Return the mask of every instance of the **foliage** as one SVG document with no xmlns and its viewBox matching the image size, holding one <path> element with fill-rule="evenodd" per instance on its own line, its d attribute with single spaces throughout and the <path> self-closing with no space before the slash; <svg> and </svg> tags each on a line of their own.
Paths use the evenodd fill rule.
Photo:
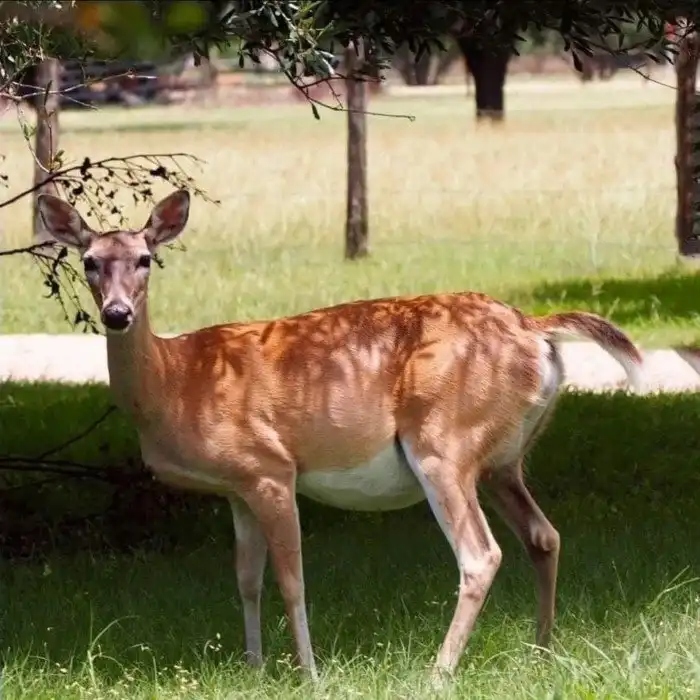
<svg viewBox="0 0 700 700">
<path fill-rule="evenodd" d="M 185 166 L 199 163 L 197 158 L 185 153 L 148 153 L 125 156 L 113 156 L 93 161 L 87 156 L 78 162 L 64 163 L 64 153 L 60 152 L 43 183 L 53 183 L 62 197 L 76 206 L 79 201 L 87 204 L 86 218 L 94 219 L 97 229 L 110 218 L 123 228 L 129 226 L 115 199 L 118 193 L 130 192 L 134 202 L 154 203 L 153 180 L 163 181 L 175 188 L 187 187 L 194 195 L 208 201 L 212 201 L 187 172 Z M 62 310 L 65 322 L 86 331 L 99 332 L 91 314 L 83 307 L 78 289 L 87 289 L 82 272 L 74 268 L 67 258 L 68 249 L 59 246 L 57 255 L 45 245 L 37 244 L 16 249 L 0 250 L 0 258 L 27 253 L 39 268 L 47 291 L 46 296 L 55 299 Z M 0 210 L 32 194 L 36 186 L 32 186 L 0 202 Z"/>
<path fill-rule="evenodd" d="M 233 37 L 242 41 L 241 51 L 255 54 L 259 50 L 274 51 L 284 71 L 294 78 L 307 73 L 323 77 L 330 74 L 329 54 L 335 55 L 352 41 L 363 37 L 369 66 L 380 66 L 405 41 L 418 58 L 424 52 L 441 48 L 441 38 L 452 33 L 468 32 L 480 43 L 514 45 L 531 28 L 538 32 L 553 32 L 561 37 L 566 50 L 587 53 L 605 45 L 610 51 L 622 53 L 639 48 L 626 25 L 634 24 L 638 33 L 648 34 L 641 47 L 650 47 L 662 37 L 664 20 L 697 11 L 696 3 L 636 2 L 601 3 L 593 1 L 514 2 L 478 0 L 428 0 L 387 2 L 343 0 L 328 0 L 317 2 L 212 2 L 212 21 L 190 37 L 201 53 L 206 53 L 208 46 L 226 44 Z M 611 36 L 617 39 L 617 46 L 610 45 Z"/>
<path fill-rule="evenodd" d="M 40 3 L 62 8 L 54 13 L 52 21 L 67 28 L 71 24 L 107 53 L 152 57 L 187 51 L 206 56 L 213 46 L 225 50 L 236 44 L 240 58 L 249 57 L 256 61 L 261 51 L 273 53 L 286 74 L 294 81 L 306 75 L 329 77 L 333 72 L 334 56 L 355 39 L 364 38 L 368 70 L 383 66 L 404 41 L 416 55 L 440 49 L 442 36 L 466 32 L 482 43 L 514 45 L 529 31 L 541 36 L 545 33 L 560 37 L 565 49 L 577 53 L 589 53 L 602 46 L 617 54 L 650 47 L 662 37 L 664 21 L 680 16 L 692 17 L 698 12 L 697 3 L 690 0 L 667 0 L 601 3 L 596 0 L 528 0 L 521 2 L 482 0 L 302 0 L 208 0 L 202 3 L 191 0 L 122 0 L 118 2 Z M 7 43 L 17 62 L 19 49 L 33 57 L 42 51 L 51 35 L 5 20 L 3 24 Z M 33 9 L 39 27 L 44 26 L 38 2 L 0 3 L 0 21 L 11 16 L 12 6 Z M 62 58 L 77 51 L 51 41 L 51 49 Z M 625 27 L 631 23 L 648 38 L 638 42 Z M 2 55 L 2 69 L 7 70 L 8 55 Z"/>
<path fill-rule="evenodd" d="M 22 3 L 12 3 L 0 2 L 0 94 L 5 92 L 10 82 L 18 77 L 27 66 L 34 64 L 45 56 L 55 56 L 78 57 L 85 55 L 88 48 L 81 35 L 71 29 L 51 21 L 51 16 L 45 18 L 41 15 L 60 11 L 62 7 L 73 8 L 76 1 L 64 3 L 53 0 L 49 2 L 35 0 Z M 23 5 L 10 14 L 7 5 Z M 36 21 L 28 21 L 22 10 L 34 17 Z"/>
<path fill-rule="evenodd" d="M 560 54 L 565 50 L 566 42 L 561 32 L 551 29 L 539 28 L 530 23 L 526 30 L 519 33 L 520 38 L 513 42 L 513 52 L 519 55 L 537 54 L 541 55 Z M 666 47 L 666 38 L 652 35 L 649 28 L 636 20 L 620 22 L 619 28 L 626 48 L 630 54 L 645 51 L 652 60 L 660 62 L 662 53 L 661 49 Z M 460 51 L 450 51 L 455 43 L 454 35 L 446 35 L 437 38 L 445 51 L 430 53 L 430 60 L 439 61 L 440 70 L 432 73 L 439 78 L 439 73 L 448 69 L 452 62 L 460 56 Z M 591 44 L 591 50 L 594 54 L 615 53 L 619 45 L 620 35 L 610 33 L 597 44 Z M 404 79 L 412 77 L 406 66 L 406 60 L 420 65 L 415 54 L 404 55 L 399 47 L 392 57 L 392 64 L 402 72 Z M 429 54 L 423 54 L 427 60 Z"/>
</svg>

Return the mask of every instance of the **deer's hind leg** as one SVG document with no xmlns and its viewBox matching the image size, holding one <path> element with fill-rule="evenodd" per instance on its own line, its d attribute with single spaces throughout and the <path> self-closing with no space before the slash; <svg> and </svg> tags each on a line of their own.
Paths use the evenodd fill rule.
<svg viewBox="0 0 700 700">
<path fill-rule="evenodd" d="M 556 348 L 552 347 L 545 361 L 552 363 L 545 370 L 540 402 L 525 419 L 519 445 L 511 444 L 500 460 L 495 463 L 484 483 L 495 509 L 522 543 L 535 569 L 538 607 L 536 643 L 543 647 L 548 647 L 554 622 L 556 591 L 560 545 L 560 535 L 541 510 L 524 483 L 523 468 L 524 456 L 544 429 L 553 414 L 563 373 L 563 367 Z"/>
</svg>

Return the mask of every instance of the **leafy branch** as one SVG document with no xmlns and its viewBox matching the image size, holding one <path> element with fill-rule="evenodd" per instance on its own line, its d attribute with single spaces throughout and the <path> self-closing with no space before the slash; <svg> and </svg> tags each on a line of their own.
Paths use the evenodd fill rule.
<svg viewBox="0 0 700 700">
<path fill-rule="evenodd" d="M 135 74 L 133 70 L 129 70 L 111 75 L 106 75 L 83 80 L 71 86 L 54 89 L 37 89 L 35 85 L 23 82 L 28 78 L 25 74 L 31 71 L 32 66 L 14 75 L 11 80 L 8 80 L 5 86 L 0 86 L 0 97 L 19 106 L 24 102 L 34 105 L 38 102 L 46 102 L 49 96 L 57 95 L 66 98 L 73 104 L 90 109 L 95 110 L 95 106 L 72 97 L 71 94 L 90 86 L 101 83 L 106 84 L 119 82 L 126 78 L 132 78 Z M 155 80 L 157 76 L 138 74 L 138 78 Z"/>
<path fill-rule="evenodd" d="M 69 460 L 51 457 L 89 436 L 103 424 L 116 410 L 115 406 L 111 405 L 100 416 L 85 428 L 66 440 L 48 449 L 33 457 L 26 457 L 14 455 L 0 456 L 0 472 L 12 471 L 25 473 L 30 472 L 37 472 L 55 475 L 96 479 L 113 483 L 119 480 L 112 470 L 101 468 L 96 466 L 79 463 Z"/>
<path fill-rule="evenodd" d="M 85 217 L 95 219 L 100 226 L 106 226 L 115 219 L 118 226 L 126 227 L 127 223 L 122 210 L 115 199 L 123 192 L 130 193 L 135 203 L 155 203 L 153 181 L 163 181 L 175 188 L 185 188 L 205 201 L 214 202 L 196 183 L 195 179 L 187 173 L 186 164 L 201 165 L 201 160 L 187 153 L 142 153 L 123 157 L 112 156 L 93 161 L 87 156 L 81 162 L 59 167 L 49 172 L 43 180 L 0 202 L 1 209 L 27 197 L 48 183 L 53 183 L 66 200 L 75 205 L 81 201 L 89 204 Z M 47 293 L 44 298 L 54 298 L 60 306 L 64 317 L 73 327 L 82 328 L 83 332 L 99 333 L 98 327 L 90 313 L 82 306 L 79 290 L 87 288 L 83 276 L 68 260 L 68 250 L 59 246 L 57 254 L 53 252 L 57 245 L 47 243 L 0 251 L 0 256 L 29 255 L 40 270 Z M 62 160 L 63 155 L 60 151 L 57 155 L 57 165 Z"/>
<path fill-rule="evenodd" d="M 152 183 L 154 179 L 165 181 L 175 187 L 188 187 L 193 194 L 213 203 L 204 191 L 196 186 L 194 178 L 188 175 L 183 165 L 183 160 L 200 166 L 204 162 L 190 153 L 146 153 L 127 156 L 112 156 L 94 161 L 86 156 L 82 162 L 60 167 L 48 173 L 45 179 L 0 202 L 1 209 L 31 194 L 45 185 L 52 182 L 63 188 L 65 196 L 74 204 L 81 195 L 92 196 L 91 202 L 93 206 L 86 216 L 95 216 L 105 222 L 105 202 L 98 197 L 103 195 L 110 202 L 106 208 L 107 214 L 118 214 L 120 224 L 125 222 L 120 209 L 111 203 L 120 186 L 132 191 L 135 203 L 144 202 L 153 203 Z M 63 152 L 58 152 L 57 159 L 62 158 Z"/>
</svg>

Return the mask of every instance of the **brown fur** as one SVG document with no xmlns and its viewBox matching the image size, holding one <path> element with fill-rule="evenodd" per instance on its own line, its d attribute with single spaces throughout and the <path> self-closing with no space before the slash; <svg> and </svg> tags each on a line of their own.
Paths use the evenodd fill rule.
<svg viewBox="0 0 700 700">
<path fill-rule="evenodd" d="M 54 198 L 43 198 L 42 211 L 48 229 L 58 238 L 79 248 L 98 270 L 88 273 L 88 281 L 100 309 L 115 299 L 133 307 L 133 321 L 124 335 L 108 334 L 110 383 L 120 406 L 132 416 L 140 433 L 143 458 L 158 477 L 179 487 L 221 494 L 231 500 L 237 532 L 237 571 L 246 619 L 246 648 L 253 663 L 260 662 L 259 597 L 266 547 L 270 553 L 295 636 L 300 664 L 315 675 L 305 611 L 300 534 L 295 498 L 298 477 L 361 466 L 392 447 L 398 440 L 456 554 L 460 570 L 460 590 L 456 612 L 437 659 L 438 671 L 454 670 L 502 557 L 477 500 L 476 484 L 485 476 L 497 506 L 529 552 L 537 571 L 540 603 L 537 641 L 546 645 L 553 621 L 559 535 L 536 505 L 522 481 L 521 458 L 551 415 L 562 369 L 554 340 L 563 332 L 579 333 L 637 364 L 642 360 L 634 345 L 612 324 L 593 314 L 569 313 L 535 319 L 483 294 L 468 292 L 358 301 L 264 322 L 226 324 L 202 329 L 170 339 L 156 337 L 150 330 L 146 301 L 148 275 L 137 261 L 159 244 L 178 235 L 186 222 L 189 199 L 177 192 L 158 205 L 143 230 L 96 235 L 68 205 Z"/>
</svg>

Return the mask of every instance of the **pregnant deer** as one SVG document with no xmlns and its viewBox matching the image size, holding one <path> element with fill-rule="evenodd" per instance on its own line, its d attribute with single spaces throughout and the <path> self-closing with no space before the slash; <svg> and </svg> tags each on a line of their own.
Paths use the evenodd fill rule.
<svg viewBox="0 0 700 700">
<path fill-rule="evenodd" d="M 219 494 L 230 501 L 235 529 L 237 582 L 242 602 L 247 660 L 256 667 L 262 663 L 260 608 L 262 580 L 268 554 L 285 604 L 300 666 L 315 680 L 317 675 L 307 619 L 297 493 L 341 509 L 398 510 L 426 499 L 456 558 L 459 574 L 457 606 L 434 665 L 433 678 L 449 678 L 455 669 L 501 561 L 501 551 L 492 534 L 476 494 L 479 482 L 490 492 L 497 510 L 522 542 L 535 568 L 538 598 L 536 643 L 547 646 L 553 625 L 560 538 L 527 489 L 523 479 L 522 459 L 551 414 L 564 376 L 558 341 L 574 335 L 595 342 L 620 362 L 632 386 L 638 386 L 642 361 L 638 350 L 620 330 L 599 316 L 579 311 L 532 318 L 483 294 L 466 292 L 356 301 L 275 320 L 214 326 L 166 339 L 151 332 L 148 310 L 148 283 L 153 252 L 182 233 L 188 219 L 191 197 L 180 189 L 157 203 L 143 229 L 95 233 L 72 205 L 51 195 L 41 195 L 38 208 L 47 231 L 59 242 L 80 251 L 86 277 L 105 327 L 110 385 L 117 404 L 131 416 L 138 430 L 143 461 L 159 479 L 177 487 Z"/>
</svg>

